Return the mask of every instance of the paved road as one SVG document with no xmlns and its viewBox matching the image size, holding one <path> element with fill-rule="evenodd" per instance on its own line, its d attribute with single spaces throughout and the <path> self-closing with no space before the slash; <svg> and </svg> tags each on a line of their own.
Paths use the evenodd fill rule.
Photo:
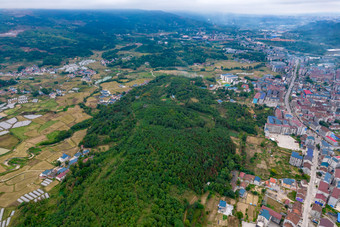
<svg viewBox="0 0 340 227">
<path fill-rule="evenodd" d="M 316 178 L 316 168 L 318 164 L 318 162 L 319 152 L 314 152 L 313 164 L 311 167 L 311 176 L 309 184 L 307 190 L 307 194 L 304 202 L 304 206 L 302 220 L 302 227 L 308 227 L 309 225 L 309 217 L 311 208 L 310 205 L 313 201 L 314 196 L 315 198 L 316 190 L 315 184 Z"/>
<path fill-rule="evenodd" d="M 297 76 L 297 71 L 299 63 L 300 62 L 296 62 L 296 64 L 292 79 L 291 78 L 290 84 L 288 90 L 285 95 L 285 100 L 284 98 L 285 105 L 289 114 L 293 113 L 291 111 L 291 110 L 289 102 L 289 98 Z"/>
<path fill-rule="evenodd" d="M 315 152 L 313 159 L 313 164 L 311 168 L 311 176 L 310 181 L 307 188 L 307 194 L 304 203 L 303 214 L 302 219 L 302 223 L 301 227 L 308 227 L 310 222 L 309 219 L 311 207 L 310 206 L 316 193 L 316 189 L 315 185 L 316 179 L 316 170 L 318 163 L 319 152 Z M 297 62 L 295 68 L 293 76 L 290 82 L 290 84 L 285 96 L 285 105 L 288 112 L 289 113 L 295 115 L 300 122 L 303 123 L 296 114 L 295 111 L 292 113 L 289 101 L 289 98 L 294 85 L 294 83 L 296 79 L 298 71 L 297 71 L 299 63 L 300 62 Z M 313 132 L 309 131 L 307 135 L 312 135 L 316 138 L 318 137 Z"/>
</svg>

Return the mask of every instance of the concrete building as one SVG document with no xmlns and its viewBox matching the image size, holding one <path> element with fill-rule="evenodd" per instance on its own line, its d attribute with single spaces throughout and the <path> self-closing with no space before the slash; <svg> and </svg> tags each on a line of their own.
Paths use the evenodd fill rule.
<svg viewBox="0 0 340 227">
<path fill-rule="evenodd" d="M 302 165 L 303 157 L 296 152 L 292 152 L 289 163 L 294 166 L 299 167 Z"/>
</svg>

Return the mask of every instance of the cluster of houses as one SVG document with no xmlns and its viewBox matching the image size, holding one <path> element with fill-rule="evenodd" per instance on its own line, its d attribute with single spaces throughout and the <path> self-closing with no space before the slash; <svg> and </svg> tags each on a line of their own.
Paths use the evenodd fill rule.
<svg viewBox="0 0 340 227">
<path fill-rule="evenodd" d="M 252 81 L 255 91 L 257 91 L 253 99 L 253 103 L 262 105 L 264 104 L 270 107 L 276 107 L 284 102 L 284 96 L 286 88 L 285 85 L 287 84 L 286 79 L 285 77 L 281 78 L 281 77 L 277 78 L 270 74 L 267 74 L 253 82 Z"/>
<path fill-rule="evenodd" d="M 66 176 L 69 171 L 70 166 L 71 166 L 77 163 L 79 158 L 82 157 L 86 156 L 89 154 L 90 150 L 86 149 L 81 152 L 78 152 L 72 157 L 66 154 L 64 154 L 56 160 L 61 164 L 59 166 L 52 169 L 48 169 L 42 172 L 39 176 L 42 179 L 46 179 L 46 178 L 50 179 L 54 179 L 54 178 L 59 181 L 62 181 Z M 87 158 L 83 160 L 83 162 L 87 162 Z"/>
<path fill-rule="evenodd" d="M 313 201 L 314 201 L 311 211 L 311 216 L 314 222 L 318 223 L 325 222 L 324 219 L 322 222 L 322 209 L 327 205 L 333 208 L 338 208 L 340 200 L 340 156 L 334 156 L 334 147 L 330 144 L 323 140 L 320 145 L 320 153 L 318 162 L 317 173 L 320 181 L 317 187 L 317 191 Z M 304 156 L 303 156 L 296 152 L 292 152 L 289 163 L 294 166 L 298 167 L 302 169 L 304 174 L 310 175 L 313 162 L 314 153 L 315 147 L 315 138 L 312 136 L 307 136 L 303 143 L 307 150 Z M 296 199 L 298 201 L 303 202 L 305 195 L 303 191 L 298 189 Z"/>
<path fill-rule="evenodd" d="M 41 67 L 41 68 L 36 65 L 35 65 L 28 67 L 24 68 L 19 72 L 11 72 L 1 73 L 0 71 L 0 76 L 4 75 L 5 76 L 22 77 L 24 78 L 27 77 L 35 75 L 51 74 L 55 74 L 56 73 L 56 69 L 52 68 Z"/>
<path fill-rule="evenodd" d="M 292 106 L 298 115 L 300 119 L 304 124 L 309 126 L 313 130 L 317 132 L 324 137 L 326 141 L 335 146 L 339 145 L 340 136 L 337 134 L 340 130 L 340 107 L 340 70 L 335 68 L 332 64 L 321 64 L 316 66 L 312 66 L 301 64 L 300 76 L 296 82 L 292 94 Z"/>
<path fill-rule="evenodd" d="M 119 100 L 123 97 L 123 94 L 111 94 L 110 91 L 106 90 L 102 90 L 100 91 L 101 95 L 99 97 L 99 104 L 108 105 L 108 104 L 112 104 Z M 143 83 L 139 84 L 133 84 L 131 87 L 131 88 L 145 85 L 149 83 L 149 80 L 145 80 Z M 121 88 L 125 88 L 125 85 L 121 84 L 118 86 Z M 132 89 L 130 89 L 126 91 L 125 94 L 129 92 Z"/>
<path fill-rule="evenodd" d="M 275 110 L 275 116 L 268 116 L 264 129 L 267 138 L 271 134 L 275 134 L 290 135 L 294 134 L 295 135 L 305 135 L 307 131 L 307 127 L 303 124 L 297 119 L 290 114 L 287 113 L 282 107 L 278 106 Z"/>
</svg>

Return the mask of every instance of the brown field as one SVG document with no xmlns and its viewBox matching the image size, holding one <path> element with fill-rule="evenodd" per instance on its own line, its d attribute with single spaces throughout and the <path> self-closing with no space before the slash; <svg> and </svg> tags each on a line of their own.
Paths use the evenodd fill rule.
<svg viewBox="0 0 340 227">
<path fill-rule="evenodd" d="M 248 204 L 252 203 L 253 205 L 257 205 L 258 201 L 258 196 L 256 196 L 250 193 L 248 193 L 246 201 L 247 205 Z"/>
<path fill-rule="evenodd" d="M 57 144 L 43 147 L 42 152 L 31 160 L 24 166 L 18 169 L 8 173 L 0 177 L 0 192 L 5 192 L 0 198 L 0 204 L 6 207 L 12 205 L 19 197 L 40 187 L 41 179 L 39 179 L 39 174 L 43 171 L 47 169 L 53 168 L 52 163 L 64 153 L 66 153 L 72 156 L 79 150 L 78 145 L 86 134 L 86 130 L 82 130 L 74 133 L 72 137 L 65 140 Z M 27 151 L 30 147 L 34 147 L 39 143 L 47 139 L 46 135 L 57 130 L 66 130 L 75 124 L 91 117 L 84 113 L 82 109 L 77 104 L 77 106 L 70 108 L 66 111 L 61 111 L 56 114 L 52 113 L 48 113 L 41 117 L 33 120 L 33 123 L 24 129 L 21 133 L 26 136 L 26 139 L 16 146 L 13 151 L 0 157 L 0 163 L 4 163 L 8 159 L 16 157 L 27 157 L 28 155 Z M 4 147 L 13 147 L 19 142 L 17 138 L 11 135 L 8 135 L 0 137 L 0 145 Z M 48 191 L 59 182 L 54 182 L 47 187 Z M 7 169 L 0 165 L 0 172 L 5 172 Z M 52 121 L 57 121 L 50 125 L 45 123 Z M 44 124 L 45 126 L 41 129 Z"/>
<path fill-rule="evenodd" d="M 91 97 L 87 99 L 86 106 L 93 108 L 95 108 L 96 107 L 98 102 L 96 98 L 92 97 Z"/>
<path fill-rule="evenodd" d="M 271 208 L 272 206 L 274 211 L 275 209 L 275 211 L 280 213 L 281 212 L 285 211 L 285 210 L 284 206 L 280 203 L 268 197 L 267 200 L 267 204 L 271 206 Z"/>
<path fill-rule="evenodd" d="M 8 134 L 5 135 L 0 137 L 0 146 L 1 148 L 12 149 L 19 143 L 19 141 L 15 136 Z"/>
<path fill-rule="evenodd" d="M 101 85 L 103 89 L 103 90 L 107 90 L 110 91 L 111 94 L 115 94 L 115 93 L 119 92 L 121 93 L 130 89 L 126 84 L 125 86 L 127 87 L 123 88 L 119 87 L 119 83 L 115 82 L 117 81 L 111 81 L 113 82 L 102 83 Z"/>
</svg>

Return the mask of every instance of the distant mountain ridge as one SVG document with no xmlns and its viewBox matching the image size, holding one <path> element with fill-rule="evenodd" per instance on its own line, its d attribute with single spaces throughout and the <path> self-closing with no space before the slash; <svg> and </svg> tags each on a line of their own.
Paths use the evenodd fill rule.
<svg viewBox="0 0 340 227">
<path fill-rule="evenodd" d="M 161 11 L 125 10 L 24 10 L 13 11 L 1 10 L 0 13 L 0 40 L 1 45 L 0 52 L 0 63 L 9 63 L 25 61 L 29 62 L 46 60 L 49 65 L 57 65 L 63 60 L 67 58 L 91 56 L 93 50 L 105 50 L 114 48 L 116 44 L 116 34 L 126 34 L 143 33 L 147 34 L 163 32 L 179 32 L 185 30 L 191 31 L 203 26 L 211 26 L 207 23 L 187 18 L 173 14 Z M 25 30 L 15 35 L 7 35 L 3 33 L 20 29 Z"/>
<path fill-rule="evenodd" d="M 300 37 L 306 39 L 306 41 L 310 41 L 314 42 L 323 43 L 330 46 L 331 47 L 340 47 L 340 21 L 330 21 L 324 20 L 322 21 L 318 21 L 310 23 L 306 25 L 302 26 L 295 30 L 295 33 L 299 34 Z"/>
</svg>

